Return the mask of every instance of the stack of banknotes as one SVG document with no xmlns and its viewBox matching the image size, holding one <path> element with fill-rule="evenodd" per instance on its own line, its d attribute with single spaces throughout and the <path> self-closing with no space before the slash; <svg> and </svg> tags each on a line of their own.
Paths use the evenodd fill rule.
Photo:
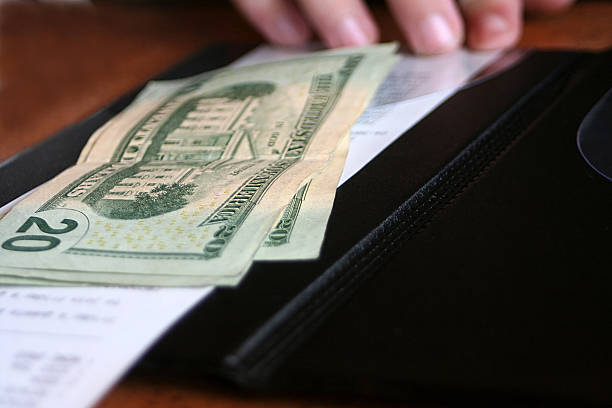
<svg viewBox="0 0 612 408">
<path fill-rule="evenodd" d="M 237 285 L 254 260 L 292 260 L 317 258 L 349 146 L 349 133 L 397 58 L 393 43 L 377 46 L 320 52 L 293 59 L 241 67 L 229 67 L 178 80 L 149 83 L 130 106 L 92 134 L 77 163 L 16 204 L 0 221 L 0 284 L 64 285 L 83 284 L 164 286 Z"/>
</svg>

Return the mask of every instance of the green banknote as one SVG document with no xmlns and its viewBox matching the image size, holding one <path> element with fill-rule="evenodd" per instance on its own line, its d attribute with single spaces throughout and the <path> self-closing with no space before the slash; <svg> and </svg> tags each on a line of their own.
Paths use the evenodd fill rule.
<svg viewBox="0 0 612 408">
<path fill-rule="evenodd" d="M 244 67 L 223 69 L 169 83 L 152 85 L 129 107 L 97 131 L 86 146 L 77 165 L 67 170 L 19 203 L 0 223 L 0 274 L 14 281 L 19 278 L 128 285 L 235 285 L 248 269 L 261 244 L 271 237 L 286 205 L 315 176 L 325 175 L 334 159 L 345 155 L 339 146 L 395 60 L 393 44 L 315 53 L 303 58 Z M 313 214 L 318 206 L 324 207 L 323 228 L 333 201 L 334 186 L 330 188 L 331 200 L 313 200 L 307 213 Z"/>
<path fill-rule="evenodd" d="M 344 137 L 326 168 L 303 186 L 295 193 L 257 252 L 254 260 L 302 260 L 318 258 L 325 234 L 327 224 L 332 208 L 338 183 L 343 171 L 349 147 L 350 133 Z"/>
<path fill-rule="evenodd" d="M 350 134 L 347 134 L 342 140 L 328 166 L 299 189 L 282 212 L 280 217 L 275 223 L 255 255 L 255 260 L 289 260 L 314 259 L 318 257 L 325 235 L 326 225 L 331 212 L 337 184 L 342 172 L 349 145 Z M 184 279 L 180 276 L 172 275 L 151 275 L 144 281 L 141 275 L 123 274 L 119 276 L 95 272 L 79 272 L 54 270 L 52 279 L 29 278 L 28 276 L 39 276 L 40 270 L 20 268 L 16 276 L 0 275 L 0 285 L 68 286 L 101 283 L 111 281 L 115 284 L 132 285 L 139 281 L 139 286 L 148 286 L 171 285 L 181 286 L 190 284 L 190 278 Z"/>
</svg>

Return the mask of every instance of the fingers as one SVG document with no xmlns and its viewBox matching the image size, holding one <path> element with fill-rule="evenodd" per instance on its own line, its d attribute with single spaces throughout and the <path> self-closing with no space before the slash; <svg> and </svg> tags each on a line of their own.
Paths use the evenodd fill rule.
<svg viewBox="0 0 612 408">
<path fill-rule="evenodd" d="M 371 16 L 362 0 L 335 0 L 331 2 L 327 0 L 297 0 L 305 16 L 316 30 L 324 43 L 329 47 L 356 46 L 374 43 L 378 41 L 378 30 Z M 289 45 L 296 45 L 304 42 L 310 37 L 310 31 L 306 22 L 292 2 L 285 0 L 232 0 L 243 13 L 248 20 L 270 41 L 278 44 Z"/>
<path fill-rule="evenodd" d="M 232 0 L 236 6 L 253 25 L 271 42 L 283 45 L 298 45 L 303 43 L 309 39 L 311 33 L 309 27 L 293 4 L 285 0 Z"/>
<path fill-rule="evenodd" d="M 522 28 L 522 0 L 458 0 L 463 12 L 467 27 L 467 43 L 470 48 L 481 50 L 486 50 L 503 48 L 511 46 L 517 42 L 521 34 Z"/>
<path fill-rule="evenodd" d="M 463 41 L 463 23 L 454 0 L 388 0 L 389 6 L 399 26 L 414 52 L 422 54 L 437 54 L 450 51 L 458 47 Z"/>
<path fill-rule="evenodd" d="M 436 54 L 450 51 L 461 45 L 465 36 L 470 48 L 485 50 L 511 47 L 520 37 L 522 26 L 522 0 L 457 0 L 463 14 L 463 20 L 454 0 L 387 0 L 392 12 L 408 42 L 417 54 Z M 362 0 L 295 0 L 300 7 L 302 15 L 291 0 L 232 0 L 245 16 L 269 41 L 284 45 L 298 45 L 308 40 L 311 33 L 306 20 L 315 28 L 322 40 L 328 47 L 355 46 L 370 44 L 378 40 L 379 34 L 375 23 Z M 535 12 L 549 13 L 561 10 L 569 6 L 575 0 L 524 0 L 526 10 Z"/>
<path fill-rule="evenodd" d="M 525 0 L 525 7 L 527 11 L 531 12 L 547 14 L 561 11 L 565 9 L 571 5 L 575 1 L 571 0 Z"/>
<path fill-rule="evenodd" d="M 357 46 L 371 44 L 377 42 L 379 35 L 377 27 L 372 17 L 368 11 L 362 0 L 298 0 L 298 3 L 310 22 L 315 28 L 323 41 L 328 47 Z"/>
</svg>

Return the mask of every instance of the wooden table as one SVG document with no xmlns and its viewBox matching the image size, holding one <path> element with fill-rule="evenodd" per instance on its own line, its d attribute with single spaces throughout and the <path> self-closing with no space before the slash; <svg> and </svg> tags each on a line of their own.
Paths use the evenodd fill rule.
<svg viewBox="0 0 612 408">
<path fill-rule="evenodd" d="M 209 2 L 161 6 L 117 5 L 103 4 L 96 7 L 80 3 L 35 3 L 28 1 L 0 1 L 0 162 L 44 139 L 64 127 L 89 115 L 107 103 L 192 53 L 216 41 L 257 43 L 262 38 L 249 27 L 235 11 L 223 3 Z M 390 402 L 321 398 L 255 396 L 213 384 L 161 375 L 153 377 L 140 374 L 130 374 L 112 389 L 100 404 L 99 408 L 174 407 L 295 407 L 392 406 Z M 528 47 L 600 50 L 612 46 L 612 2 L 583 2 L 559 16 L 528 19 L 520 45 Z M 376 6 L 373 12 L 381 27 L 383 40 L 401 40 L 400 32 L 383 6 Z M 408 406 L 441 406 L 428 403 Z"/>
</svg>

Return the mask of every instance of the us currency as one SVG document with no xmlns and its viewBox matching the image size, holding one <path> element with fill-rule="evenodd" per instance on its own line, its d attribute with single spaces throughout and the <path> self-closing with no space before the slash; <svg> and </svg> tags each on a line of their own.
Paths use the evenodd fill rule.
<svg viewBox="0 0 612 408">
<path fill-rule="evenodd" d="M 255 260 L 287 260 L 314 259 L 318 257 L 325 233 L 326 225 L 332 209 L 337 184 L 343 169 L 349 146 L 350 134 L 346 134 L 342 139 L 327 167 L 301 187 L 294 195 L 268 233 L 266 238 L 255 255 Z M 52 279 L 37 278 L 41 272 L 37 269 L 19 268 L 17 274 L 0 276 L 0 284 L 7 285 L 64 286 L 83 285 L 108 282 L 119 285 L 131 285 L 140 281 L 139 286 L 189 286 L 192 279 L 174 275 L 159 275 L 149 276 L 144 282 L 140 275 L 128 274 L 124 273 L 118 276 L 96 272 L 54 270 Z M 12 273 L 8 269 L 3 273 Z"/>
<path fill-rule="evenodd" d="M 348 152 L 350 139 L 349 133 L 342 140 L 328 166 L 319 174 L 302 186 L 294 195 L 268 234 L 255 256 L 255 260 L 305 260 L 318 258 L 325 234 L 327 224 L 331 213 L 336 191 Z"/>
<path fill-rule="evenodd" d="M 343 170 L 349 146 L 350 134 L 346 134 L 334 152 L 334 157 L 321 173 L 310 180 L 297 191 L 283 211 L 280 217 L 269 232 L 255 256 L 255 260 L 295 260 L 316 259 L 319 255 L 325 233 L 327 222 L 331 213 L 337 185 Z M 184 84 L 184 80 L 151 82 L 144 88 L 133 103 L 135 105 L 145 100 L 168 96 L 179 82 Z M 79 162 L 85 161 L 97 138 L 92 138 L 81 154 Z"/>
<path fill-rule="evenodd" d="M 127 285 L 235 285 L 248 269 L 255 254 L 290 197 L 311 177 L 329 164 L 340 139 L 346 134 L 395 60 L 392 45 L 320 53 L 293 60 L 215 71 L 177 82 L 156 96 L 140 100 L 97 131 L 84 150 L 79 164 L 67 170 L 17 205 L 0 223 L 0 274 L 15 278 L 80 281 Z"/>
<path fill-rule="evenodd" d="M 319 174 L 310 180 L 296 192 L 275 223 L 255 255 L 255 260 L 263 261 L 286 260 L 305 260 L 318 258 L 322 246 L 328 220 L 331 213 L 338 181 L 342 173 L 349 146 L 350 134 L 347 134 L 342 140 L 328 166 Z M 53 281 L 46 279 L 27 278 L 16 276 L 0 276 L 0 284 L 19 285 L 41 285 L 39 286 L 85 284 L 99 280 L 102 276 L 80 272 L 78 276 L 78 281 L 74 282 L 74 274 L 68 271 L 55 271 Z M 175 279 L 171 276 L 161 277 L 166 282 L 172 282 L 177 285 L 182 285 L 181 281 Z M 36 275 L 38 271 L 29 272 L 22 268 L 21 275 Z M 159 285 L 157 277 L 147 282 L 148 285 Z M 138 280 L 138 276 L 129 276 L 127 282 Z"/>
</svg>

